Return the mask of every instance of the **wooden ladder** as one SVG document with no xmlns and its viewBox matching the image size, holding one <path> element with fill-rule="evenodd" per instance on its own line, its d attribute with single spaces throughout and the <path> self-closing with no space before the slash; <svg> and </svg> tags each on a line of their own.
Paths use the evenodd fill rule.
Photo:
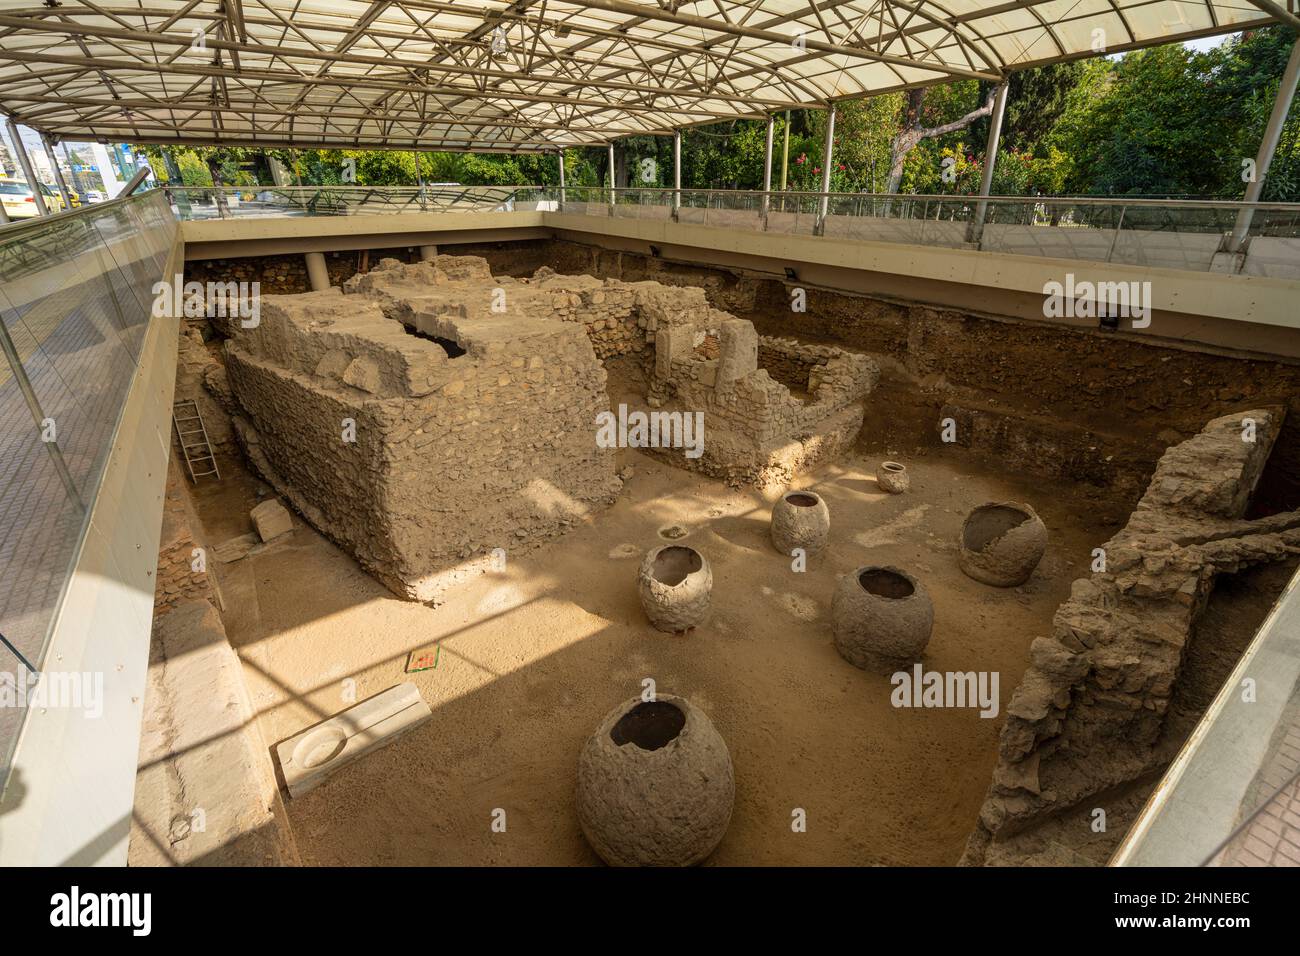
<svg viewBox="0 0 1300 956">
<path fill-rule="evenodd" d="M 204 424 L 196 402 L 192 399 L 174 401 L 173 416 L 176 431 L 191 478 L 196 484 L 199 477 L 212 476 L 220 480 L 217 463 L 213 455 Z"/>
</svg>

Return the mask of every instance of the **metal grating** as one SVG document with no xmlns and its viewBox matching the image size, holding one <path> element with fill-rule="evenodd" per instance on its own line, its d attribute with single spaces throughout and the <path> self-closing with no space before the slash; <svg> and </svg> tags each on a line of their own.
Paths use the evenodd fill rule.
<svg viewBox="0 0 1300 956">
<path fill-rule="evenodd" d="M 592 145 L 626 135 L 666 133 L 678 128 L 963 78 L 998 80 L 1010 71 L 1063 60 L 1111 52 L 1261 26 L 1279 19 L 1296 24 L 1300 0 L 704 0 L 153 0 L 0 2 L 0 106 L 19 122 L 59 137 L 169 144 L 533 151 L 567 145 Z"/>
</svg>

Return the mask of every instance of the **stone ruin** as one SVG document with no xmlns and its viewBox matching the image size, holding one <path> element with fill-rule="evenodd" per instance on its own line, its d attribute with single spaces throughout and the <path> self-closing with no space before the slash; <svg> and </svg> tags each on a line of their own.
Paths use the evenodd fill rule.
<svg viewBox="0 0 1300 956">
<path fill-rule="evenodd" d="M 703 413 L 705 434 L 701 456 L 689 458 L 680 447 L 644 449 L 733 483 L 786 484 L 797 472 L 836 455 L 854 440 L 863 422 L 863 401 L 880 372 L 866 356 L 758 336 L 751 323 L 710 308 L 702 290 L 556 274 L 545 267 L 528 280 L 491 276 L 485 259 L 443 255 L 414 265 L 384 259 L 374 271 L 352 277 L 341 290 L 263 297 L 260 322 L 254 329 L 226 322 L 226 371 L 238 438 L 253 466 L 311 522 L 398 594 L 426 602 L 466 574 L 483 569 L 496 548 L 517 549 L 562 532 L 617 496 L 614 449 L 597 444 L 597 415 L 611 408 L 609 367 L 633 372 L 628 399 L 642 411 Z M 774 373 L 758 365 L 763 354 Z"/>
<path fill-rule="evenodd" d="M 1300 551 L 1300 511 L 1243 521 L 1252 494 L 1279 431 L 1284 410 L 1270 407 L 1214 419 L 1196 436 L 1169 449 L 1161 459 L 1148 488 L 1124 529 L 1103 546 L 1106 569 L 1075 581 L 1069 599 L 1056 611 L 1052 636 L 1035 638 L 1030 648 L 1031 663 L 1008 703 L 993 780 L 962 862 L 979 865 L 1051 862 L 1052 841 L 1036 839 L 1035 829 L 1083 802 L 1158 773 L 1181 745 L 1181 735 L 1162 733 L 1190 637 L 1219 573 L 1234 573 L 1252 564 L 1282 559 Z"/>
<path fill-rule="evenodd" d="M 833 459 L 855 439 L 863 423 L 863 400 L 879 379 L 879 369 L 868 356 L 758 334 L 751 323 L 709 306 L 704 290 L 581 276 L 562 276 L 543 266 L 530 280 L 491 276 L 483 259 L 439 257 L 437 265 L 404 265 L 387 259 L 377 270 L 351 279 L 344 290 L 378 298 L 386 315 L 421 333 L 439 335 L 458 319 L 537 320 L 577 324 L 584 328 L 597 358 L 618 380 L 609 382 L 609 391 L 632 403 L 632 411 L 686 414 L 703 411 L 708 436 L 698 459 L 681 454 L 680 449 L 645 448 L 666 454 L 673 462 L 737 484 L 778 487 L 819 461 Z M 454 278 L 429 277 L 454 258 Z"/>
</svg>

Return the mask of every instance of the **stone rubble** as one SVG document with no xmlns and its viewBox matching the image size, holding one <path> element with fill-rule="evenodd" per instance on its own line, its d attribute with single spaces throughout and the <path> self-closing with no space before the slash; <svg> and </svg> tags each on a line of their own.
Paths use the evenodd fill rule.
<svg viewBox="0 0 1300 956">
<path fill-rule="evenodd" d="M 272 499 L 260 503 L 250 511 L 250 518 L 261 541 L 265 543 L 291 531 L 293 526 L 291 517 L 287 509 L 277 500 Z"/>
<path fill-rule="evenodd" d="M 1300 552 L 1300 511 L 1251 521 L 1241 520 L 1280 428 L 1284 410 L 1265 408 L 1214 419 L 1196 436 L 1167 450 L 1127 526 L 1103 546 L 1106 569 L 1075 581 L 1069 599 L 1056 611 L 1052 636 L 1036 638 L 1030 648 L 1031 663 L 1009 703 L 1000 738 L 998 763 L 977 827 L 968 844 L 964 862 L 979 865 L 990 853 L 990 844 L 1008 840 L 1081 801 L 1158 771 L 1170 756 L 1160 737 L 1189 636 L 1218 575 Z M 1254 441 L 1243 440 L 1245 418 L 1255 420 Z"/>
</svg>

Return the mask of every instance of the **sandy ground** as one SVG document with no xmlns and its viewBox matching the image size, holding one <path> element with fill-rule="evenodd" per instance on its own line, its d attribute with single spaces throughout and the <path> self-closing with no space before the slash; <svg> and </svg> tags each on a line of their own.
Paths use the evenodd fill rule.
<svg viewBox="0 0 1300 956">
<path fill-rule="evenodd" d="M 875 487 L 876 458 L 853 457 L 798 481 L 822 494 L 832 511 L 832 546 L 820 565 L 799 574 L 768 543 L 769 500 L 625 451 L 635 471 L 617 503 L 568 535 L 525 554 L 508 553 L 505 571 L 474 579 L 435 608 L 398 600 L 298 517 L 293 533 L 241 561 L 219 567 L 227 631 L 241 658 L 263 737 L 269 747 L 349 705 L 405 680 L 413 680 L 434 712 L 431 722 L 337 773 L 315 791 L 286 803 L 298 849 L 306 864 L 593 864 L 599 862 L 582 837 L 574 811 L 574 776 L 579 747 L 611 707 L 640 693 L 644 677 L 704 708 L 727 741 L 735 767 L 737 794 L 731 826 L 709 864 L 953 864 L 959 857 L 991 777 L 1001 719 L 981 719 L 976 710 L 894 709 L 888 679 L 859 671 L 840 659 L 831 642 L 828 607 L 838 577 L 864 564 L 897 564 L 917 574 L 932 594 L 936 627 L 923 664 L 929 670 L 994 670 L 1000 673 L 1001 709 L 1022 675 L 1032 637 L 1048 633 L 1051 616 L 1095 548 L 1115 530 L 1098 524 L 1098 505 L 1073 487 L 1003 475 L 997 466 L 947 451 L 908 463 L 913 491 L 895 498 Z M 967 579 L 956 567 L 954 541 L 966 511 L 985 500 L 1027 500 L 1040 512 L 1050 532 L 1049 550 L 1034 577 L 1022 589 L 998 590 Z M 714 567 L 713 617 L 688 636 L 663 635 L 649 627 L 638 602 L 634 573 L 643 551 L 664 542 L 659 530 L 676 525 Z M 211 545 L 247 531 L 259 481 L 223 463 L 223 482 L 199 487 L 195 501 Z M 406 676 L 407 653 L 435 642 L 442 647 L 437 669 Z M 791 831 L 793 809 L 806 810 L 807 831 Z M 506 832 L 492 832 L 495 808 L 506 810 Z"/>
</svg>

